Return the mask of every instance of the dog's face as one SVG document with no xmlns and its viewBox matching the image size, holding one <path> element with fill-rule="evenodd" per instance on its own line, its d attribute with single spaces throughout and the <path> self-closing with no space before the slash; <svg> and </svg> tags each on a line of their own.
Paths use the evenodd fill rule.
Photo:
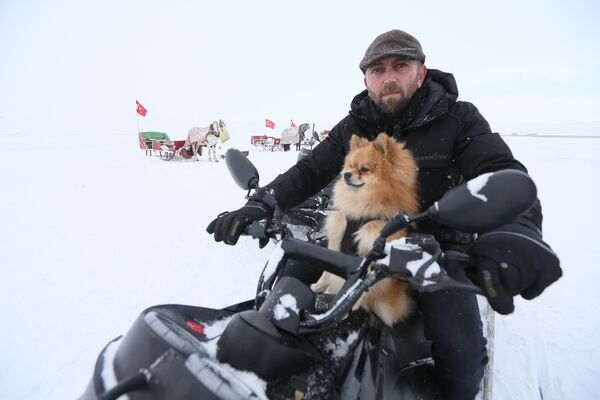
<svg viewBox="0 0 600 400">
<path fill-rule="evenodd" d="M 403 145 L 397 142 L 385 134 L 380 134 L 373 142 L 353 136 L 351 142 L 351 150 L 347 155 L 341 175 L 346 185 L 353 190 L 382 190 L 379 186 L 388 186 L 391 181 L 398 182 L 403 182 L 403 175 L 411 175 L 411 182 L 414 169 L 414 162 L 409 152 L 405 150 Z"/>
<path fill-rule="evenodd" d="M 373 158 L 370 149 L 365 147 L 354 151 L 347 156 L 341 175 L 345 183 L 350 190 L 369 190 L 369 186 L 374 185 L 377 174 L 381 172 L 381 167 L 377 161 L 377 158 Z"/>
<path fill-rule="evenodd" d="M 413 211 L 417 208 L 416 197 L 416 165 L 409 151 L 405 149 L 403 144 L 397 142 L 386 134 L 381 134 L 372 142 L 355 136 L 351 137 L 351 151 L 347 154 L 341 174 L 341 178 L 336 184 L 334 191 L 334 201 L 339 206 L 350 213 L 361 214 L 366 209 L 370 210 L 368 214 L 376 214 L 375 209 L 396 210 L 400 207 Z"/>
</svg>

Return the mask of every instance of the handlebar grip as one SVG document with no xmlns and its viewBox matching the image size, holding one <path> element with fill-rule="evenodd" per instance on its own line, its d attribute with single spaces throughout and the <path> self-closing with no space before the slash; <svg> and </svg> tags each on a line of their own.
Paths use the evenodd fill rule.
<svg viewBox="0 0 600 400">
<path fill-rule="evenodd" d="M 244 228 L 244 234 L 256 239 L 261 239 L 268 238 L 267 231 L 267 227 L 265 221 L 255 221 Z"/>
<path fill-rule="evenodd" d="M 451 268 L 472 269 L 476 267 L 475 257 L 461 251 L 449 250 L 444 253 L 445 264 L 447 268 Z M 485 295 L 484 291 L 479 287 L 471 283 L 465 283 L 457 281 L 445 275 L 440 281 L 438 285 L 439 290 L 450 289 L 457 290 L 461 290 L 474 293 L 480 295 Z"/>
<path fill-rule="evenodd" d="M 356 271 L 362 263 L 363 258 L 334 251 L 317 245 L 293 238 L 286 238 L 282 244 L 282 248 L 287 256 L 292 259 L 316 263 L 323 265 L 323 269 L 336 275 L 346 279 L 351 273 Z"/>
<path fill-rule="evenodd" d="M 445 265 L 449 267 L 458 267 L 464 269 L 474 268 L 476 265 L 474 257 L 466 253 L 454 250 L 447 250 L 445 253 Z"/>
</svg>

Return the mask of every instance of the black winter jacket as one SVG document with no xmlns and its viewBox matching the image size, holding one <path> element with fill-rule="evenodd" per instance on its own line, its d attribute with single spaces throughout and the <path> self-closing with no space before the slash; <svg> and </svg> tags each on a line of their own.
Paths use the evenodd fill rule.
<svg viewBox="0 0 600 400">
<path fill-rule="evenodd" d="M 483 173 L 505 169 L 516 169 L 527 172 L 524 166 L 514 158 L 509 148 L 497 132 L 493 134 L 488 123 L 473 104 L 457 100 L 458 91 L 455 79 L 451 74 L 429 68 L 422 90 L 421 105 L 410 119 L 404 118 L 400 121 L 387 121 L 378 115 L 365 89 L 352 100 L 350 114 L 335 126 L 324 141 L 315 147 L 311 155 L 301 160 L 294 166 L 266 186 L 272 188 L 280 206 L 284 209 L 294 206 L 323 188 L 341 172 L 345 155 L 349 152 L 351 135 L 356 135 L 372 140 L 381 132 L 385 132 L 399 141 L 404 142 L 417 162 L 421 209 L 424 210 L 440 198 L 445 192 L 464 181 L 471 179 Z M 533 236 L 541 237 L 542 218 L 540 201 L 516 222 L 530 229 Z M 448 236 L 448 232 L 455 232 L 458 237 L 437 237 L 443 241 L 452 241 L 461 237 L 460 233 L 437 226 L 431 222 L 424 222 L 419 225 L 419 231 L 444 232 L 444 236 Z"/>
</svg>

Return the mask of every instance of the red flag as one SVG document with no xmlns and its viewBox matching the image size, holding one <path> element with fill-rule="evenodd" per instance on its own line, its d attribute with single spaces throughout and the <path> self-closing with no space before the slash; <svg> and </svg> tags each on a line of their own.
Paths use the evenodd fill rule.
<svg viewBox="0 0 600 400">
<path fill-rule="evenodd" d="M 296 128 L 298 126 L 293 122 L 294 121 L 290 119 L 290 123 L 292 128 Z"/>
<path fill-rule="evenodd" d="M 272 121 L 268 119 L 265 119 L 265 124 L 267 128 L 274 129 L 275 127 L 275 123 Z"/>
<path fill-rule="evenodd" d="M 140 115 L 144 117 L 146 116 L 147 111 L 136 99 L 136 112 Z"/>
</svg>

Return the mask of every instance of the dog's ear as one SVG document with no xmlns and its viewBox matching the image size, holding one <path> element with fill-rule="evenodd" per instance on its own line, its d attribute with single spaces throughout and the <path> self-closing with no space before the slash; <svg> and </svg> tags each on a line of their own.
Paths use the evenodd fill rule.
<svg viewBox="0 0 600 400">
<path fill-rule="evenodd" d="M 381 153 L 383 158 L 392 164 L 400 168 L 403 172 L 403 173 L 413 177 L 417 170 L 417 166 L 412 156 L 412 154 L 406 147 L 405 143 L 401 142 L 398 142 L 393 138 L 383 134 L 380 134 L 376 140 L 375 147 Z"/>
<path fill-rule="evenodd" d="M 392 138 L 385 133 L 380 133 L 377 137 L 373 143 L 375 149 L 381 154 L 383 158 L 388 159 L 392 156 L 393 151 L 395 142 Z"/>
<path fill-rule="evenodd" d="M 360 137 L 356 135 L 353 135 L 352 134 L 350 146 L 351 144 L 351 149 L 349 150 L 353 150 L 363 147 L 369 143 L 368 140 L 361 138 Z"/>
</svg>

